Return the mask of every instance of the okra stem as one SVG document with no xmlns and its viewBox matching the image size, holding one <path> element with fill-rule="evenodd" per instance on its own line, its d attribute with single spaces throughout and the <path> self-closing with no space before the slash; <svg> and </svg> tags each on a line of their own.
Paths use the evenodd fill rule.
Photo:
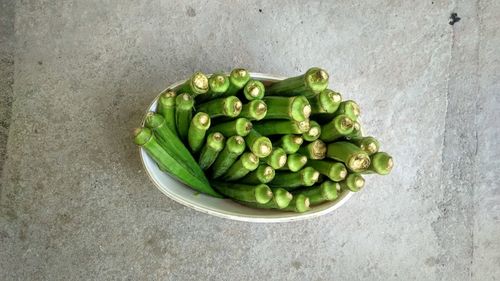
<svg viewBox="0 0 500 281">
<path fill-rule="evenodd" d="M 273 190 L 272 188 L 273 195 L 273 199 L 268 202 L 264 204 L 257 203 L 253 203 L 238 201 L 238 202 L 250 207 L 265 209 L 282 209 L 288 206 L 293 198 L 292 194 L 286 190 L 281 188 L 274 188 Z"/>
<path fill-rule="evenodd" d="M 280 187 L 290 191 L 299 187 L 304 186 L 311 186 L 318 181 L 320 173 L 314 169 L 310 167 L 306 167 L 298 172 L 280 171 L 276 171 L 275 177 L 269 184 L 270 186 L 275 187 Z"/>
<path fill-rule="evenodd" d="M 192 118 L 194 102 L 193 97 L 186 93 L 184 93 L 177 96 L 176 101 L 176 112 L 175 110 L 176 118 L 176 126 L 179 137 L 185 142 L 187 139 L 189 127 Z"/>
<path fill-rule="evenodd" d="M 266 103 L 261 100 L 253 100 L 245 104 L 243 104 L 242 109 L 239 116 L 242 117 L 246 118 L 250 120 L 262 120 L 267 114 L 267 107 Z"/>
<path fill-rule="evenodd" d="M 285 168 L 291 171 L 292 172 L 296 172 L 300 170 L 306 165 L 308 161 L 307 157 L 303 155 L 298 153 L 294 153 L 289 155 L 288 156 Z"/>
<path fill-rule="evenodd" d="M 338 115 L 330 122 L 326 124 L 321 127 L 321 132 L 320 139 L 326 142 L 330 142 L 345 136 L 353 132 L 353 121 L 346 115 Z"/>
<path fill-rule="evenodd" d="M 265 94 L 265 88 L 261 81 L 250 79 L 246 84 L 243 89 L 243 93 L 247 100 L 251 101 L 252 100 L 259 100 L 263 98 Z"/>
<path fill-rule="evenodd" d="M 158 102 L 157 108 L 157 112 L 162 115 L 167 123 L 168 128 L 177 135 L 175 120 L 175 106 L 176 94 L 174 91 L 168 90 L 160 95 Z"/>
<path fill-rule="evenodd" d="M 368 154 L 357 146 L 349 142 L 343 141 L 340 142 L 330 143 L 327 148 L 327 157 L 331 158 L 338 161 L 343 162 L 347 168 L 355 172 L 360 172 L 366 170 L 370 165 L 370 158 Z"/>
<path fill-rule="evenodd" d="M 347 138 L 351 140 L 351 139 L 360 138 L 362 137 L 361 126 L 359 122 L 358 121 L 354 121 L 353 124 L 353 130 L 350 134 L 346 135 Z"/>
<path fill-rule="evenodd" d="M 237 119 L 223 123 L 221 123 L 211 127 L 208 132 L 218 132 L 222 133 L 225 137 L 228 137 L 236 135 L 243 136 L 247 136 L 250 132 L 252 128 L 252 124 L 248 119 L 244 118 L 237 118 Z"/>
<path fill-rule="evenodd" d="M 206 133 L 211 124 L 209 115 L 203 112 L 199 112 L 192 118 L 190 126 L 188 132 L 188 142 L 192 152 L 196 153 L 199 152 L 203 145 Z"/>
<path fill-rule="evenodd" d="M 279 81 L 273 84 L 266 90 L 269 95 L 288 96 L 303 95 L 307 97 L 313 96 L 322 91 L 328 86 L 329 75 L 325 70 L 315 67 L 308 69 L 305 74 Z"/>
<path fill-rule="evenodd" d="M 374 137 L 368 136 L 366 137 L 358 138 L 354 138 L 349 141 L 358 146 L 363 150 L 369 154 L 367 155 L 372 155 L 378 152 L 380 145 L 378 141 Z"/>
<path fill-rule="evenodd" d="M 209 88 L 208 77 L 207 79 L 206 75 L 201 72 L 195 72 L 186 82 L 178 87 L 177 92 L 182 93 L 186 93 L 190 94 L 193 98 L 197 96 L 197 95 L 204 94 L 208 92 Z"/>
<path fill-rule="evenodd" d="M 360 110 L 359 106 L 356 102 L 351 100 L 349 100 L 341 102 L 336 112 L 334 113 L 337 115 L 347 115 L 351 120 L 356 121 L 360 115 Z"/>
<path fill-rule="evenodd" d="M 277 147 L 273 147 L 271 154 L 265 158 L 265 162 L 269 165 L 274 169 L 279 169 L 283 167 L 286 163 L 287 159 L 287 156 L 283 148 Z"/>
<path fill-rule="evenodd" d="M 228 197 L 239 201 L 248 202 L 254 202 L 264 204 L 268 202 L 272 199 L 273 195 L 272 191 L 267 185 L 263 184 L 255 185 L 239 184 L 214 181 L 216 182 L 212 182 L 212 186 L 218 191 L 222 194 Z"/>
<path fill-rule="evenodd" d="M 353 192 L 357 192 L 364 187 L 365 183 L 365 181 L 363 177 L 358 173 L 352 173 L 347 176 L 346 179 L 340 182 L 339 183 L 342 190 L 349 190 Z"/>
<path fill-rule="evenodd" d="M 347 170 L 344 164 L 337 162 L 329 160 L 311 160 L 306 164 L 311 167 L 312 167 L 317 170 L 317 171 L 323 175 L 327 176 L 330 180 L 337 182 L 338 182 L 344 179 L 347 175 Z"/>
<path fill-rule="evenodd" d="M 220 98 L 214 99 L 204 103 L 197 105 L 197 111 L 205 112 L 210 115 L 211 118 L 222 116 L 235 117 L 239 115 L 242 109 L 242 103 L 236 96 L 230 96 L 225 98 Z"/>
<path fill-rule="evenodd" d="M 308 131 L 310 127 L 310 122 L 307 120 L 298 122 L 291 120 L 267 120 L 265 121 L 254 122 L 254 129 L 261 133 L 261 134 L 266 136 L 270 135 L 289 134 L 301 134 Z"/>
<path fill-rule="evenodd" d="M 215 161 L 220 151 L 224 148 L 224 144 L 225 138 L 221 133 L 216 132 L 208 135 L 206 143 L 204 147 L 202 148 L 198 162 L 200 167 L 204 170 L 207 170 Z"/>
<path fill-rule="evenodd" d="M 297 195 L 301 194 L 309 198 L 311 206 L 318 205 L 324 202 L 334 200 L 338 198 L 338 193 L 341 189 L 340 184 L 336 182 L 326 181 L 321 184 L 314 186 L 310 188 L 296 191 L 292 192 L 293 196 L 297 196 Z"/>
<path fill-rule="evenodd" d="M 394 165 L 392 157 L 388 154 L 384 152 L 378 152 L 372 155 L 371 156 L 371 162 L 370 166 L 366 172 L 369 173 L 376 173 L 382 175 L 386 175 L 390 173 Z"/>
<path fill-rule="evenodd" d="M 315 121 L 311 120 L 310 123 L 310 129 L 306 132 L 302 134 L 303 139 L 311 142 L 316 140 L 320 137 L 321 133 L 321 126 Z"/>
<path fill-rule="evenodd" d="M 288 206 L 282 209 L 282 210 L 289 211 L 297 212 L 301 213 L 310 210 L 310 199 L 306 196 L 302 194 L 298 194 L 297 196 L 294 196 Z"/>
<path fill-rule="evenodd" d="M 217 73 L 217 74 L 210 75 L 212 76 L 208 79 L 209 86 L 209 90 L 207 94 L 208 95 L 212 98 L 214 98 L 222 95 L 226 92 L 229 87 L 230 83 L 229 78 L 225 75 L 221 73 Z"/>
<path fill-rule="evenodd" d="M 235 95 L 238 91 L 242 89 L 250 79 L 250 75 L 248 71 L 246 69 L 238 68 L 237 69 L 233 69 L 230 74 L 229 77 L 230 84 L 224 96 L 228 96 Z"/>
<path fill-rule="evenodd" d="M 306 145 L 299 148 L 298 152 L 303 155 L 304 155 L 309 159 L 317 160 L 324 159 L 326 155 L 326 151 L 327 149 L 326 145 L 323 141 L 319 140 L 314 140 L 316 141 L 311 142 Z"/>
<path fill-rule="evenodd" d="M 216 160 L 213 164 L 211 170 L 212 168 L 212 177 L 217 178 L 224 174 L 234 163 L 239 156 L 244 152 L 245 148 L 245 144 L 244 139 L 240 136 L 232 136 L 227 139 L 225 146 L 218 156 Z"/>
<path fill-rule="evenodd" d="M 257 131 L 252 129 L 249 133 L 245 138 L 245 141 L 249 149 L 257 156 L 261 158 L 267 157 L 267 156 L 271 154 L 272 150 L 272 144 L 269 138 L 263 136 Z"/>
<path fill-rule="evenodd" d="M 267 114 L 264 119 L 290 119 L 296 121 L 304 121 L 308 119 L 311 113 L 311 107 L 308 101 L 304 96 L 284 97 L 272 96 L 274 97 L 264 97 L 263 100 L 266 104 L 268 109 Z"/>
<path fill-rule="evenodd" d="M 240 158 L 236 161 L 231 166 L 223 176 L 223 180 L 230 181 L 238 180 L 257 168 L 259 163 L 258 157 L 254 154 L 250 152 L 247 152 L 242 154 Z"/>
<path fill-rule="evenodd" d="M 275 171 L 271 166 L 265 165 L 259 165 L 257 169 L 249 173 L 244 177 L 239 180 L 239 182 L 247 184 L 254 184 L 267 183 L 271 181 L 274 177 L 275 175 Z"/>
<path fill-rule="evenodd" d="M 275 146 L 278 146 L 282 148 L 288 154 L 292 154 L 296 153 L 302 144 L 303 143 L 303 139 L 302 137 L 297 135 L 288 134 L 281 137 L 280 140 L 275 143 Z"/>
<path fill-rule="evenodd" d="M 312 114 L 330 113 L 334 113 L 338 108 L 342 100 L 340 93 L 335 92 L 329 89 L 322 90 L 318 95 L 308 99 L 311 107 Z"/>
</svg>

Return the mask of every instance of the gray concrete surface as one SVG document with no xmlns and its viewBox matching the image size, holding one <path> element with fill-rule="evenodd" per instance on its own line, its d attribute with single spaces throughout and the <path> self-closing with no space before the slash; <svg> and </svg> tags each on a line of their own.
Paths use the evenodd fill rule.
<svg viewBox="0 0 500 281">
<path fill-rule="evenodd" d="M 0 164 L 2 171 L 0 201 L 0 280 L 418 280 L 500 280 L 500 187 L 496 177 L 500 172 L 500 70 L 499 1 L 357 1 L 287 1 L 219 1 L 10 1 L 0 0 Z M 294 75 L 319 64 L 333 73 L 333 88 L 361 103 L 366 131 L 380 138 L 384 148 L 396 158 L 396 168 L 389 177 L 370 177 L 366 188 L 335 213 L 313 220 L 283 224 L 250 224 L 211 217 L 175 203 L 156 190 L 143 171 L 129 133 L 139 122 L 142 112 L 160 89 L 198 69 L 210 72 L 241 66 L 260 72 Z M 450 12 L 457 12 L 461 20 L 452 26 L 447 23 Z"/>
</svg>

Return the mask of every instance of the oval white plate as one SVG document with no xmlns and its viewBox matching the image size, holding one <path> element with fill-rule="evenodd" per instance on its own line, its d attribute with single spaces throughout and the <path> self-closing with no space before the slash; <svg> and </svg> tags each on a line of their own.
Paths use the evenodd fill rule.
<svg viewBox="0 0 500 281">
<path fill-rule="evenodd" d="M 160 191 L 172 199 L 184 205 L 201 212 L 219 217 L 242 221 L 251 222 L 267 223 L 274 222 L 286 222 L 300 220 L 317 217 L 328 213 L 338 208 L 346 202 L 354 194 L 351 192 L 343 192 L 337 200 L 321 204 L 313 207 L 310 211 L 303 213 L 284 212 L 276 210 L 256 209 L 250 208 L 236 203 L 229 199 L 221 199 L 198 193 L 192 189 L 179 182 L 160 170 L 153 160 L 149 157 L 144 149 L 140 148 L 140 156 L 144 167 L 148 175 Z M 263 81 L 272 82 L 286 79 L 283 77 L 259 73 L 251 73 L 252 78 Z M 156 110 L 159 94 L 149 107 L 147 112 Z M 185 81 L 177 81 L 166 89 L 174 89 Z"/>
</svg>

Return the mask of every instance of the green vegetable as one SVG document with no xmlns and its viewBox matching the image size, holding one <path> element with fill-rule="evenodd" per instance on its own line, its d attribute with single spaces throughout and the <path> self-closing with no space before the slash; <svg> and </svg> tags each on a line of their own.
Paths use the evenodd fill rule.
<svg viewBox="0 0 500 281">
<path fill-rule="evenodd" d="M 288 190 L 292 190 L 302 186 L 311 186 L 318 181 L 320 173 L 314 169 L 310 167 L 306 167 L 298 172 L 280 171 L 276 171 L 275 178 L 268 184 L 272 187 L 280 187 Z"/>
<path fill-rule="evenodd" d="M 269 138 L 263 136 L 257 131 L 252 129 L 249 134 L 245 137 L 245 141 L 249 149 L 257 156 L 261 158 L 267 157 L 267 156 L 271 154 L 272 150 L 272 144 Z"/>
<path fill-rule="evenodd" d="M 218 191 L 222 194 L 230 198 L 241 201 L 246 202 L 254 202 L 264 204 L 268 202 L 272 199 L 273 195 L 272 191 L 266 184 L 252 185 L 243 184 L 220 182 L 216 181 L 212 182 L 212 186 Z"/>
<path fill-rule="evenodd" d="M 326 181 L 321 184 L 304 190 L 293 191 L 293 196 L 297 196 L 301 194 L 309 198 L 310 204 L 311 206 L 318 205 L 327 201 L 331 201 L 337 199 L 341 188 L 339 183 L 328 181 Z"/>
<path fill-rule="evenodd" d="M 310 120 L 310 129 L 306 132 L 302 134 L 303 139 L 311 142 L 316 140 L 320 137 L 321 133 L 321 126 L 315 121 Z"/>
<path fill-rule="evenodd" d="M 289 134 L 301 134 L 308 131 L 310 128 L 310 123 L 308 120 L 299 122 L 291 120 L 267 120 L 265 121 L 254 122 L 254 129 L 261 133 L 261 134 L 266 136 L 270 135 Z"/>
<path fill-rule="evenodd" d="M 337 115 L 347 115 L 351 120 L 356 121 L 360 115 L 360 109 L 357 103 L 351 100 L 349 100 L 341 102 L 336 112 L 334 113 Z"/>
<path fill-rule="evenodd" d="M 349 142 L 342 141 L 340 142 L 330 143 L 327 148 L 327 157 L 331 158 L 344 163 L 346 167 L 355 172 L 360 172 L 366 170 L 370 165 L 370 158 L 368 154 L 364 151 L 355 145 Z"/>
<path fill-rule="evenodd" d="M 237 119 L 223 123 L 221 123 L 211 127 L 208 132 L 218 132 L 222 133 L 225 137 L 228 137 L 236 135 L 243 136 L 247 136 L 250 132 L 252 128 L 252 124 L 248 119 L 244 118 L 237 118 Z"/>
<path fill-rule="evenodd" d="M 267 112 L 267 107 L 266 103 L 261 100 L 254 100 L 242 105 L 242 109 L 239 116 L 242 117 L 246 118 L 250 120 L 260 120 L 264 118 L 266 116 Z"/>
<path fill-rule="evenodd" d="M 337 162 L 329 160 L 311 160 L 307 162 L 307 165 L 313 168 L 323 175 L 327 176 L 330 180 L 337 182 L 343 180 L 347 175 L 347 170 L 344 164 Z"/>
<path fill-rule="evenodd" d="M 388 154 L 384 152 L 378 152 L 372 155 L 371 156 L 371 162 L 370 166 L 367 171 L 364 172 L 369 173 L 376 173 L 382 175 L 386 175 L 390 173 L 394 165 L 392 157 Z"/>
<path fill-rule="evenodd" d="M 365 181 L 363 177 L 358 173 L 352 173 L 347 176 L 346 179 L 340 182 L 339 183 L 342 190 L 349 190 L 353 192 L 357 192 L 364 187 Z"/>
<path fill-rule="evenodd" d="M 241 111 L 242 107 L 242 103 L 236 96 L 230 96 L 225 98 L 220 98 L 214 99 L 204 103 L 197 105 L 197 111 L 205 112 L 210 115 L 211 118 L 222 116 L 235 117 L 239 115 Z"/>
<path fill-rule="evenodd" d="M 312 114 L 333 113 L 337 110 L 342 100 L 340 93 L 335 92 L 329 89 L 325 89 L 317 95 L 309 99 L 309 101 L 311 108 Z"/>
<path fill-rule="evenodd" d="M 353 132 L 353 121 L 346 115 L 338 115 L 330 122 L 322 126 L 321 131 L 320 139 L 326 142 L 330 142 L 343 137 Z"/>
<path fill-rule="evenodd" d="M 264 159 L 266 163 L 272 167 L 274 169 L 279 169 L 283 167 L 286 163 L 287 159 L 287 156 L 285 152 L 282 148 L 278 147 L 274 147 L 272 150 L 271 154 Z"/>
<path fill-rule="evenodd" d="M 354 121 L 353 124 L 353 130 L 350 134 L 346 135 L 346 138 L 350 139 L 349 140 L 357 138 L 361 138 L 362 137 L 361 126 L 359 122 L 358 121 Z"/>
<path fill-rule="evenodd" d="M 195 72 L 186 82 L 178 87 L 177 92 L 182 93 L 187 93 L 194 97 L 198 95 L 207 93 L 209 89 L 209 86 L 208 79 L 204 73 L 200 72 Z"/>
<path fill-rule="evenodd" d="M 274 97 L 264 97 L 263 100 L 267 105 L 267 114 L 264 119 L 290 119 L 296 121 L 304 121 L 308 119 L 311 113 L 311 107 L 308 101 L 304 96 L 284 97 L 272 96 Z"/>
<path fill-rule="evenodd" d="M 301 154 L 297 153 L 293 154 L 290 154 L 287 159 L 286 165 L 284 168 L 293 172 L 296 172 L 300 170 L 306 165 L 308 161 L 307 157 Z"/>
<path fill-rule="evenodd" d="M 245 148 L 245 144 L 244 139 L 240 136 L 232 136 L 227 139 L 224 149 L 220 152 L 216 160 L 213 164 L 211 168 L 212 168 L 212 177 L 217 178 L 224 174 L 234 163 L 239 156 L 244 152 Z"/>
<path fill-rule="evenodd" d="M 174 91 L 168 90 L 160 95 L 158 102 L 157 108 L 157 112 L 162 115 L 167 123 L 168 128 L 177 135 L 175 120 L 175 106 L 176 94 Z"/>
<path fill-rule="evenodd" d="M 245 86 L 250 79 L 250 75 L 248 71 L 244 69 L 240 68 L 239 68 L 232 70 L 229 76 L 230 83 L 229 87 L 224 95 L 229 96 L 234 95 Z"/>
<path fill-rule="evenodd" d="M 183 158 L 178 158 L 177 155 L 172 154 L 172 151 L 168 147 L 166 151 L 158 142 L 156 137 L 149 128 L 138 128 L 134 130 L 134 142 L 146 150 L 146 151 L 162 170 L 166 171 L 175 178 L 183 183 L 200 192 L 217 197 L 221 197 L 216 191 L 212 189 L 201 169 L 196 172 L 191 169 L 187 169 L 183 163 L 187 159 L 191 159 L 194 164 L 193 168 L 198 166 L 185 147 L 183 153 L 182 152 Z M 183 146 L 178 148 L 182 151 Z M 164 125 L 168 132 L 170 130 Z M 192 166 L 192 163 L 187 164 Z"/>
<path fill-rule="evenodd" d="M 301 213 L 310 210 L 310 201 L 308 197 L 302 194 L 298 194 L 297 196 L 294 196 L 288 206 L 282 209 L 282 210 L 289 211 L 297 212 Z"/>
<path fill-rule="evenodd" d="M 182 141 L 187 141 L 187 137 L 190 123 L 193 115 L 193 111 L 194 101 L 192 97 L 188 94 L 184 93 L 177 96 L 176 101 L 176 112 L 175 110 L 176 118 L 176 126 L 178 134 Z"/>
<path fill-rule="evenodd" d="M 227 181 L 232 181 L 237 180 L 245 176 L 250 172 L 254 170 L 258 167 L 259 163 L 258 157 L 254 154 L 250 152 L 247 152 L 242 154 L 240 158 L 236 161 L 231 166 L 223 176 L 223 179 Z"/>
<path fill-rule="evenodd" d="M 199 152 L 203 145 L 206 133 L 211 124 L 209 115 L 200 111 L 194 116 L 192 120 L 188 132 L 188 143 L 191 149 L 194 153 Z"/>
<path fill-rule="evenodd" d="M 354 138 L 350 140 L 352 143 L 358 146 L 363 150 L 370 155 L 374 154 L 379 151 L 380 144 L 379 143 L 374 137 L 368 136 L 366 137 L 358 138 Z"/>
<path fill-rule="evenodd" d="M 206 143 L 204 147 L 202 148 L 198 162 L 200 167 L 204 170 L 207 170 L 215 161 L 219 153 L 219 152 L 223 150 L 224 146 L 225 139 L 223 135 L 217 132 L 208 135 Z"/>
<path fill-rule="evenodd" d="M 328 73 L 324 70 L 319 68 L 313 67 L 308 70 L 305 74 L 299 76 L 293 77 L 277 82 L 273 84 L 268 88 L 266 93 L 269 95 L 288 96 L 303 95 L 307 97 L 311 97 L 319 93 L 328 87 L 328 83 L 329 77 Z"/>
<path fill-rule="evenodd" d="M 264 204 L 238 201 L 240 203 L 247 206 L 256 208 L 269 209 L 282 209 L 288 206 L 293 198 L 292 194 L 286 190 L 281 188 L 274 188 L 276 189 L 272 189 L 273 195 L 273 199 L 268 202 Z"/>
<path fill-rule="evenodd" d="M 257 169 L 249 173 L 244 177 L 239 180 L 239 182 L 247 184 L 254 184 L 267 183 L 271 181 L 274 177 L 275 175 L 275 171 L 271 166 L 265 165 L 259 165 Z"/>
<path fill-rule="evenodd" d="M 298 152 L 303 155 L 304 155 L 309 159 L 317 160 L 325 158 L 327 149 L 326 145 L 323 141 L 319 140 L 314 140 L 316 141 L 311 142 L 306 145 L 299 148 Z"/>
<path fill-rule="evenodd" d="M 279 141 L 278 141 L 273 145 L 283 148 L 284 151 L 288 154 L 292 154 L 296 153 L 302 144 L 303 143 L 303 139 L 302 137 L 297 135 L 288 134 L 283 136 L 282 136 Z"/>
<path fill-rule="evenodd" d="M 261 81 L 250 79 L 246 84 L 243 90 L 244 96 L 245 96 L 247 100 L 259 100 L 263 98 L 265 93 L 265 88 Z"/>
<path fill-rule="evenodd" d="M 223 95 L 227 90 L 229 87 L 230 83 L 229 79 L 226 75 L 219 73 L 221 74 L 214 74 L 208 79 L 209 87 L 208 95 L 213 98 Z"/>
</svg>

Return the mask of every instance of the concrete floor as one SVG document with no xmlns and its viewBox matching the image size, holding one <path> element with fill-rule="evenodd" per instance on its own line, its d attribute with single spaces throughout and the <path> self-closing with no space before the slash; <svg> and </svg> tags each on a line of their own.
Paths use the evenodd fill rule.
<svg viewBox="0 0 500 281">
<path fill-rule="evenodd" d="M 455 280 L 500 280 L 500 186 L 496 177 L 500 172 L 500 34 L 500 0 L 469 1 L 334 1 L 291 1 L 287 4 L 276 1 L 159 1 L 0 1 L 0 215 L 0 280 Z M 361 103 L 366 131 L 382 139 L 383 149 L 393 153 L 397 164 L 391 176 L 370 178 L 366 188 L 336 212 L 318 219 L 284 224 L 250 224 L 211 217 L 182 206 L 162 195 L 145 176 L 130 137 L 130 129 L 138 125 L 143 110 L 163 87 L 199 69 L 206 72 L 228 70 L 238 65 L 256 71 L 294 76 L 312 66 L 321 66 L 332 72 L 332 88 Z M 452 26 L 447 22 L 452 11 L 462 19 Z"/>
</svg>

